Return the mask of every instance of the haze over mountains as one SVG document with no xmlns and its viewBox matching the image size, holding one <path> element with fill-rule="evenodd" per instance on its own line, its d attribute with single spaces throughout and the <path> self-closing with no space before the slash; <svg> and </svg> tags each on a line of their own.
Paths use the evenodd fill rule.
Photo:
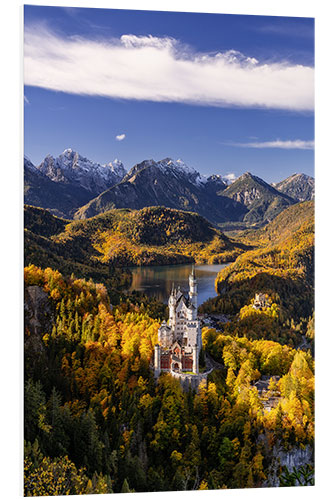
<svg viewBox="0 0 333 500">
<path fill-rule="evenodd" d="M 140 209 L 151 206 L 161 206 L 198 213 L 216 225 L 232 222 L 248 224 L 262 224 L 271 220 L 287 207 L 300 201 L 312 200 L 314 196 L 314 179 L 304 174 L 295 174 L 275 185 L 270 185 L 258 177 L 247 172 L 228 185 L 220 175 L 205 177 L 181 160 L 174 161 L 170 157 L 159 161 L 147 160 L 137 164 L 127 172 L 120 160 L 115 160 L 105 165 L 101 165 L 90 160 L 68 148 L 56 158 L 49 155 L 36 167 L 26 156 L 24 161 L 25 203 L 47 209 L 55 214 L 66 218 L 85 219 L 115 208 L 123 208 Z"/>
</svg>

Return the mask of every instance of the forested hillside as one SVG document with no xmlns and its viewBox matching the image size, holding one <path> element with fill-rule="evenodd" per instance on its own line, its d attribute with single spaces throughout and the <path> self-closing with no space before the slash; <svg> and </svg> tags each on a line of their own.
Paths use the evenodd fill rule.
<svg viewBox="0 0 333 500">
<path fill-rule="evenodd" d="M 136 210 L 123 209 L 113 210 L 87 220 L 69 221 L 53 217 L 47 211 L 33 207 L 25 206 L 25 263 L 46 266 L 50 266 L 66 273 L 72 266 L 72 271 L 83 277 L 92 277 L 98 280 L 106 280 L 111 267 L 111 279 L 115 269 L 136 265 L 176 264 L 190 262 L 207 263 L 221 263 L 233 260 L 248 247 L 234 242 L 217 230 L 198 214 L 160 207 L 153 207 Z M 113 285 L 118 281 L 123 282 L 122 277 L 116 276 Z"/>
<path fill-rule="evenodd" d="M 25 495 L 45 495 L 254 487 L 293 484 L 295 477 L 280 464 L 288 462 L 288 457 L 303 450 L 306 457 L 305 468 L 297 470 L 298 484 L 313 484 L 314 395 L 313 230 L 313 202 L 292 205 L 261 230 L 243 232 L 230 239 L 197 214 L 158 207 L 135 210 L 114 210 L 87 220 L 71 221 L 55 217 L 45 210 L 27 206 L 25 210 L 25 434 Z M 237 259 L 220 272 L 216 283 L 220 296 L 203 303 L 200 313 L 227 315 L 228 322 L 218 323 L 218 329 L 204 328 L 201 362 L 215 363 L 215 369 L 197 391 L 184 392 L 178 380 L 165 373 L 155 382 L 151 363 L 158 327 L 166 316 L 165 306 L 140 294 L 125 295 L 124 291 L 131 277 L 125 266 L 132 264 L 227 261 Z M 264 307 L 254 308 L 255 292 L 263 293 Z"/>
<path fill-rule="evenodd" d="M 314 207 L 313 202 L 304 202 L 290 207 L 284 211 L 265 227 L 258 231 L 247 231 L 241 240 L 249 245 L 256 245 L 255 249 L 244 253 L 233 263 L 219 273 L 216 282 L 216 286 L 221 295 L 205 304 L 205 311 L 222 311 L 233 314 L 238 312 L 240 308 L 250 303 L 256 292 L 266 293 L 281 307 L 281 318 L 287 320 L 293 318 L 298 321 L 302 317 L 312 316 L 314 295 Z"/>
<path fill-rule="evenodd" d="M 270 468 L 274 459 L 274 445 L 285 451 L 302 446 L 313 446 L 313 360 L 310 354 L 270 341 L 253 341 L 240 336 L 234 337 L 208 328 L 203 331 L 203 345 L 208 353 L 221 363 L 222 369 L 213 371 L 207 387 L 202 385 L 197 392 L 183 393 L 178 381 L 168 375 L 162 375 L 156 385 L 149 365 L 160 319 L 153 319 L 145 310 L 144 304 L 132 304 L 129 299 L 118 306 L 111 307 L 105 286 L 71 276 L 67 278 L 57 271 L 29 265 L 25 270 L 25 495 L 51 495 L 143 491 L 164 491 L 190 489 L 239 488 L 269 485 L 272 479 Z M 269 391 L 279 398 L 279 404 L 273 410 L 267 409 L 254 383 L 263 375 L 281 377 L 270 382 Z"/>
<path fill-rule="evenodd" d="M 2 425 L 8 439 L 2 445 L 9 473 L 17 441 L 24 440 L 20 463 L 23 497 L 141 493 L 142 498 L 196 496 L 201 500 L 211 495 L 230 500 L 225 488 L 252 497 L 285 496 L 285 486 L 313 486 L 327 471 L 315 469 L 315 321 L 322 322 L 321 311 L 315 313 L 314 122 L 314 18 L 280 16 L 264 16 L 249 4 L 250 15 L 148 10 L 138 2 L 136 10 L 92 2 L 92 9 L 24 5 L 24 127 L 24 253 L 23 396 L 24 436 Z M 17 416 L 13 404 L 16 353 L 12 311 L 8 308 L 7 328 L 3 329 L 3 356 L 8 357 L 2 410 L 14 423 Z M 11 289 L 13 269 L 9 262 L 10 276 L 1 286 L 11 305 L 17 298 Z M 5 472 L 1 486 L 11 490 L 17 486 Z M 16 247 L 10 231 L 4 231 L 8 249 Z M 3 164 L 5 174 L 16 168 L 11 159 Z M 9 143 L 4 145 L 10 159 L 17 152 Z M 201 490 L 219 490 L 215 495 L 197 493 Z M 4 69 L 2 81 L 13 81 Z M 13 185 L 5 178 L 8 195 Z M 9 128 L 11 115 L 3 113 Z M 13 220 L 10 206 L 5 218 Z"/>
</svg>

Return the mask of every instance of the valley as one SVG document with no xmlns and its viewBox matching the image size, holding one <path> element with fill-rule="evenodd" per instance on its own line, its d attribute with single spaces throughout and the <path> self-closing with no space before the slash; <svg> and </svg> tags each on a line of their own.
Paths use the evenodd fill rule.
<svg viewBox="0 0 333 500">
<path fill-rule="evenodd" d="M 248 172 L 228 186 L 219 178 L 203 181 L 198 173 L 168 161 L 138 165 L 118 183 L 78 208 L 63 204 L 67 190 L 80 193 L 75 203 L 99 184 L 95 181 L 80 187 L 80 177 L 63 179 L 58 162 L 49 160 L 38 174 L 28 167 L 45 187 L 45 196 L 50 182 L 54 195 L 44 200 L 62 200 L 58 208 L 26 204 L 24 210 L 25 232 L 25 448 L 26 493 L 45 490 L 28 488 L 44 473 L 43 488 L 51 488 L 53 471 L 72 470 L 70 491 L 75 494 L 163 490 L 278 486 L 291 479 L 279 469 L 275 457 L 277 452 L 283 463 L 293 460 L 299 469 L 306 465 L 307 481 L 313 481 L 314 403 L 314 298 L 313 267 L 314 235 L 314 202 L 300 199 L 314 197 L 308 184 L 302 177 L 303 197 L 298 177 L 295 189 L 299 199 L 291 198 L 290 181 L 284 194 Z M 201 370 L 207 370 L 207 383 L 184 392 L 178 380 L 163 372 L 157 381 L 153 378 L 152 361 L 159 327 L 168 314 L 166 303 L 173 283 L 185 288 L 193 263 L 198 273 L 199 313 L 202 329 Z M 178 187 L 169 191 L 167 182 L 174 176 Z M 259 292 L 264 306 L 257 308 L 254 298 Z M 117 196 L 126 206 L 119 209 Z M 67 151 L 66 157 L 80 159 Z M 166 205 L 155 205 L 162 199 Z"/>
<path fill-rule="evenodd" d="M 249 14 L 222 13 L 221 1 L 207 11 L 192 12 L 176 3 L 174 11 L 159 6 L 130 8 L 99 6 L 88 8 L 24 5 L 24 23 L 20 23 L 24 67 L 18 105 L 24 120 L 24 156 L 21 167 L 24 174 L 24 321 L 18 319 L 24 354 L 16 371 L 10 360 L 5 369 L 10 394 L 22 394 L 12 383 L 24 368 L 24 435 L 15 428 L 20 412 L 4 411 L 12 427 L 5 425 L 5 488 L 19 484 L 25 497 L 137 493 L 182 496 L 174 492 L 221 491 L 235 489 L 235 495 L 264 496 L 288 496 L 288 490 L 271 490 L 279 487 L 312 486 L 316 480 L 314 495 L 329 483 L 329 473 L 315 470 L 315 412 L 315 326 L 323 323 L 322 306 L 315 314 L 315 140 L 315 120 L 315 24 L 320 16 L 293 14 L 294 5 L 265 5 L 269 15 L 248 1 Z M 3 165 L 8 205 L 13 205 L 8 174 L 17 171 L 15 160 L 20 150 L 7 143 L 5 148 L 9 161 Z M 11 292 L 12 268 L 2 290 L 11 305 L 21 296 Z M 6 470 L 14 466 L 11 455 L 19 450 L 20 472 L 15 468 L 13 482 Z M 8 133 L 15 118 L 16 100 L 5 115 Z M 7 338 L 12 342 L 14 314 L 8 314 Z M 291 488 L 290 495 L 309 496 L 313 491 Z M 321 435 L 330 433 L 322 417 L 318 422 Z M 325 185 L 325 159 L 322 154 L 319 169 Z M 326 316 L 330 297 L 324 290 Z M 330 330 L 322 332 L 326 345 Z"/>
<path fill-rule="evenodd" d="M 166 265 L 192 262 L 214 264 L 228 262 L 240 255 L 248 246 L 228 238 L 220 231 L 216 229 L 198 214 L 159 207 L 151 207 L 140 210 L 116 209 L 89 219 L 72 221 L 55 217 L 46 210 L 29 206 L 25 206 L 25 255 L 26 263 L 56 265 L 63 271 L 72 264 L 74 271 L 83 277 L 88 277 L 89 273 L 94 273 L 95 279 L 99 274 L 101 279 L 105 278 L 110 269 L 127 268 L 131 266 Z"/>
</svg>

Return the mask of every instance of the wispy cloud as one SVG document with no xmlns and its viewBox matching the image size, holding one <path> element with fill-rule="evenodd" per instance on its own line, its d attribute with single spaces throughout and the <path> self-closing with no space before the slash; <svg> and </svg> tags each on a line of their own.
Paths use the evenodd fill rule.
<svg viewBox="0 0 333 500">
<path fill-rule="evenodd" d="M 27 26 L 25 33 L 25 84 L 75 94 L 101 96 L 113 98 L 189 103 L 197 105 L 256 107 L 302 111 L 314 109 L 314 71 L 312 67 L 284 62 L 264 63 L 233 50 L 221 53 L 209 54 L 197 53 L 172 38 L 166 37 L 162 38 L 150 36 L 123 35 L 120 39 L 95 40 L 76 37 L 63 37 L 42 26 Z"/>
<path fill-rule="evenodd" d="M 234 182 L 235 181 L 237 177 L 236 177 L 235 173 L 229 173 L 225 175 L 224 174 L 223 179 L 226 181 L 230 183 Z"/>
<path fill-rule="evenodd" d="M 123 133 L 124 134 L 117 135 L 116 138 L 117 141 L 122 141 L 125 139 L 126 135 Z"/>
<path fill-rule="evenodd" d="M 262 33 L 266 33 L 270 35 L 276 35 L 293 37 L 312 38 L 314 37 L 314 27 L 307 23 L 305 24 L 296 23 L 289 20 L 289 23 L 284 22 L 276 24 L 267 24 L 258 28 L 256 26 L 255 30 Z"/>
<path fill-rule="evenodd" d="M 303 149 L 309 150 L 314 149 L 314 141 L 294 140 L 283 140 L 277 139 L 273 141 L 256 142 L 240 143 L 225 143 L 225 145 L 240 147 L 249 148 L 265 149 L 266 148 L 291 149 Z"/>
<path fill-rule="evenodd" d="M 26 104 L 30 104 L 30 102 L 28 98 L 24 95 L 24 103 Z"/>
</svg>

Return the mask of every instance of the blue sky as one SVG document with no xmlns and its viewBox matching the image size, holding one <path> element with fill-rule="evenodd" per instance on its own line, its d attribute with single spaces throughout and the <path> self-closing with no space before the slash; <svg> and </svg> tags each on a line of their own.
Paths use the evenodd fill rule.
<svg viewBox="0 0 333 500">
<path fill-rule="evenodd" d="M 177 13 L 25 6 L 25 154 L 37 165 L 49 153 L 56 156 L 69 146 L 92 160 L 105 163 L 119 157 L 128 169 L 144 159 L 181 158 L 202 173 L 237 176 L 248 170 L 269 182 L 276 182 L 296 172 L 313 175 L 314 159 L 313 67 L 314 63 L 314 24 L 312 19 L 301 18 Z"/>
</svg>

